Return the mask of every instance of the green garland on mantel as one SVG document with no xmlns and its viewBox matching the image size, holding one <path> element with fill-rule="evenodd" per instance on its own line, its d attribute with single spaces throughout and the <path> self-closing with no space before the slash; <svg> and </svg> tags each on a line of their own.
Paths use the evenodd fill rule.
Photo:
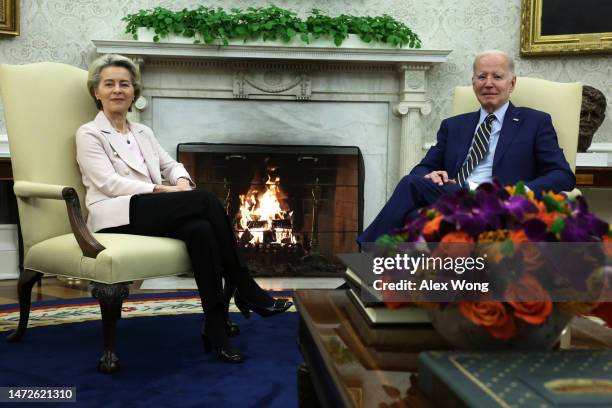
<svg viewBox="0 0 612 408">
<path fill-rule="evenodd" d="M 281 40 L 287 43 L 297 36 L 305 43 L 310 43 L 311 39 L 328 38 L 338 47 L 350 34 L 356 34 L 366 43 L 384 43 L 394 47 L 421 48 L 421 41 L 417 34 L 404 24 L 385 14 L 376 17 L 342 15 L 334 17 L 326 15 L 320 10 L 313 8 L 305 20 L 299 18 L 295 12 L 272 5 L 268 7 L 260 8 L 249 7 L 245 10 L 234 8 L 228 13 L 224 9 L 201 6 L 195 9 L 185 9 L 174 11 L 161 7 L 145 10 L 125 16 L 122 20 L 127 22 L 126 33 L 131 33 L 134 39 L 138 39 L 137 30 L 142 27 L 155 31 L 153 39 L 155 43 L 172 33 L 194 39 L 194 43 L 217 44 L 228 45 L 228 40 L 261 40 L 268 41 Z"/>
</svg>

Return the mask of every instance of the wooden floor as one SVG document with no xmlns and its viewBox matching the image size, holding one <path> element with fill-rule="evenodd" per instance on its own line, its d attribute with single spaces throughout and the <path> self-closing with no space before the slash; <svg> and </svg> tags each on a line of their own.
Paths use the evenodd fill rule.
<svg viewBox="0 0 612 408">
<path fill-rule="evenodd" d="M 65 283 L 60 281 L 54 277 L 44 277 L 41 285 L 35 285 L 32 291 L 32 301 L 53 300 L 60 299 L 91 298 L 89 283 L 86 281 L 81 281 L 74 284 Z M 0 280 L 0 305 L 13 304 L 18 303 L 17 290 L 17 279 L 13 280 Z M 130 294 L 143 293 L 166 293 L 170 290 L 141 290 L 139 288 L 143 281 L 138 281 L 130 284 Z M 185 291 L 190 293 L 194 290 L 171 290 L 175 292 Z"/>
</svg>

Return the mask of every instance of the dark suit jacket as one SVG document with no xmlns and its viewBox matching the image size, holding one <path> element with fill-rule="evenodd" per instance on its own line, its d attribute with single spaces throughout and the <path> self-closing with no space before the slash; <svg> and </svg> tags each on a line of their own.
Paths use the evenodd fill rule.
<svg viewBox="0 0 612 408">
<path fill-rule="evenodd" d="M 516 107 L 510 103 L 505 115 L 494 157 L 492 175 L 505 185 L 515 183 L 521 180 L 537 194 L 550 190 L 557 192 L 570 191 L 575 187 L 575 177 L 569 166 L 558 143 L 556 134 L 549 114 L 528 108 Z M 427 153 L 421 162 L 409 174 L 421 176 L 435 170 L 446 170 L 450 178 L 455 178 L 468 153 L 479 118 L 480 113 L 478 111 L 452 117 L 442 121 L 437 137 L 437 143 Z"/>
</svg>

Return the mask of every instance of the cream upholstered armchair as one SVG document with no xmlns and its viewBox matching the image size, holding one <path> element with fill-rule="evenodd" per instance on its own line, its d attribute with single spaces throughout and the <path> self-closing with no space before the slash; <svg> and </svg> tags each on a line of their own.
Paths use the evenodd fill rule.
<svg viewBox="0 0 612 408">
<path fill-rule="evenodd" d="M 121 315 L 122 300 L 128 295 L 129 281 L 186 273 L 191 269 L 190 260 L 183 242 L 168 238 L 115 234 L 90 233 L 85 224 L 86 208 L 80 204 L 79 197 L 84 198 L 84 189 L 76 160 L 75 133 L 80 125 L 93 119 L 97 111 L 86 87 L 87 71 L 70 66 L 56 63 L 37 63 L 23 66 L 0 65 L 0 90 L 4 107 L 15 184 L 14 189 L 17 199 L 23 239 L 24 262 L 18 283 L 20 318 L 17 329 L 8 336 L 9 341 L 18 341 L 25 333 L 29 316 L 32 286 L 45 274 L 81 278 L 92 282 L 92 295 L 99 300 L 102 317 L 104 341 L 103 353 L 98 363 L 98 370 L 107 373 L 115 372 L 120 365 L 113 349 L 115 327 Z"/>
<path fill-rule="evenodd" d="M 579 127 L 582 98 L 582 85 L 578 83 L 562 83 L 527 77 L 517 77 L 515 89 L 510 99 L 515 106 L 527 107 L 550 113 L 557 135 L 559 144 L 572 170 L 575 171 L 575 165 L 579 132 Z M 453 103 L 453 115 L 476 111 L 480 106 L 471 86 L 461 86 L 455 88 Z M 567 194 L 571 196 L 580 194 L 579 190 L 575 189 Z"/>
</svg>

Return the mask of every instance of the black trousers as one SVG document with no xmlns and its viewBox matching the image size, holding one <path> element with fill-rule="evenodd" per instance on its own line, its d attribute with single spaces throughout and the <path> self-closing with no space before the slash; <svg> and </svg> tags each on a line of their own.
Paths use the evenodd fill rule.
<svg viewBox="0 0 612 408">
<path fill-rule="evenodd" d="M 206 191 L 192 190 L 193 191 L 134 195 L 130 201 L 130 224 L 104 229 L 98 232 L 133 234 L 174 238 L 185 242 L 192 264 L 192 268 L 205 312 L 209 311 L 224 303 L 222 277 L 236 286 L 240 286 L 251 278 L 239 258 L 233 229 L 222 205 L 214 194 Z"/>
<path fill-rule="evenodd" d="M 433 204 L 442 194 L 455 192 L 462 188 L 455 184 L 449 183 L 439 186 L 432 181 L 419 175 L 406 175 L 400 181 L 396 187 L 392 195 L 374 220 L 357 239 L 360 244 L 374 242 L 383 234 L 390 233 L 395 229 L 403 226 L 407 216 L 422 207 Z"/>
</svg>

